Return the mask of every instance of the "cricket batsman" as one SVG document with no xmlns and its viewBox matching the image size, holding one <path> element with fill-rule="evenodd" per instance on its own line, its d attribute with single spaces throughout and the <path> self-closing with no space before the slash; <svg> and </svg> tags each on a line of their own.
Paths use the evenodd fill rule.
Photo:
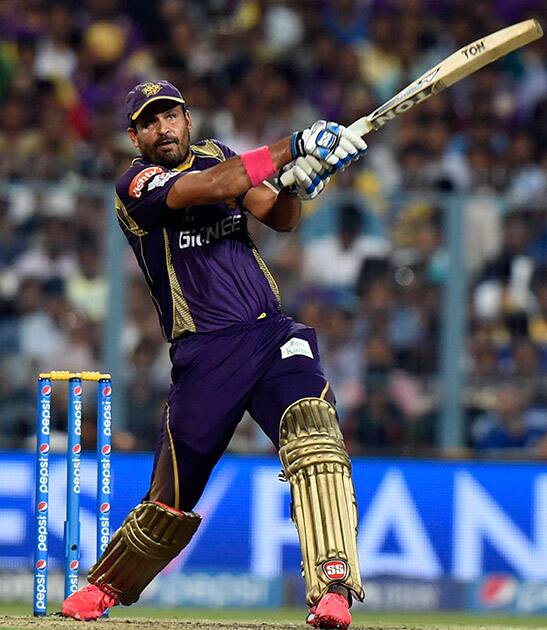
<svg viewBox="0 0 547 630">
<path fill-rule="evenodd" d="M 116 210 L 119 223 L 146 278 L 165 338 L 170 344 L 172 379 L 156 449 L 149 493 L 128 515 L 88 575 L 89 584 L 67 598 L 62 607 L 63 615 L 79 620 L 96 620 L 111 606 L 136 603 L 143 589 L 187 546 L 202 520 L 193 510 L 217 461 L 221 457 L 245 411 L 249 412 L 278 450 L 285 476 L 291 486 L 292 516 L 299 536 L 309 612 L 307 622 L 317 628 L 349 628 L 352 597 L 364 599 L 356 547 L 357 511 L 349 461 L 337 420 L 334 394 L 321 368 L 315 330 L 282 314 L 278 287 L 247 231 L 247 212 L 276 231 L 292 231 L 300 221 L 301 200 L 312 199 L 324 189 L 330 175 L 361 157 L 366 152 L 366 142 L 343 126 L 322 120 L 277 142 L 239 155 L 218 141 L 209 139 L 190 144 L 192 119 L 181 92 L 166 80 L 137 84 L 127 96 L 128 137 L 139 154 L 116 184 Z M 293 169 L 295 185 L 278 189 L 265 181 L 287 168 Z"/>
</svg>

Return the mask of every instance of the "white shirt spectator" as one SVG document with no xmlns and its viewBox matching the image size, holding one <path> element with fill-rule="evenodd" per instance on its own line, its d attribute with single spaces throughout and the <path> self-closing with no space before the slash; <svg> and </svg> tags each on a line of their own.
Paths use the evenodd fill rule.
<svg viewBox="0 0 547 630">
<path fill-rule="evenodd" d="M 310 283 L 324 286 L 341 287 L 351 287 L 356 283 L 360 269 L 365 259 L 372 257 L 385 257 L 389 251 L 389 244 L 384 238 L 377 236 L 364 235 L 356 237 L 348 248 L 344 248 L 338 235 L 333 235 L 311 241 L 303 250 L 303 274 L 304 280 Z"/>
</svg>

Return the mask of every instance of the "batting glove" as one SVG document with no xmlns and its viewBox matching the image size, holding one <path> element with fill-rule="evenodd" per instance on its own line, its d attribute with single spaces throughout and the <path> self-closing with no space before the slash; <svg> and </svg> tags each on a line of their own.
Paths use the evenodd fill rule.
<svg viewBox="0 0 547 630">
<path fill-rule="evenodd" d="M 347 128 L 336 123 L 318 120 L 311 127 L 294 133 L 291 139 L 291 150 L 293 158 L 301 157 L 309 155 L 314 157 L 329 165 L 331 173 L 344 168 L 350 163 L 360 158 L 367 150 L 367 145 L 363 139 Z"/>
<path fill-rule="evenodd" d="M 278 181 L 280 188 L 287 194 L 295 196 L 304 201 L 314 199 L 323 191 L 330 180 L 329 174 L 326 170 L 322 168 L 321 164 L 314 156 L 307 156 L 305 157 L 300 157 L 283 167 L 279 172 Z M 291 172 L 295 182 L 289 186 L 284 186 L 281 182 L 282 174 L 288 171 Z"/>
</svg>

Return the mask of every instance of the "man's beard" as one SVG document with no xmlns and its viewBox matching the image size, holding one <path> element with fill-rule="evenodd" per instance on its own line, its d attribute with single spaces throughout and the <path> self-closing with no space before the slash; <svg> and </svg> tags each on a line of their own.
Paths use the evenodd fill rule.
<svg viewBox="0 0 547 630">
<path fill-rule="evenodd" d="M 168 150 L 162 150 L 160 145 L 156 145 L 150 149 L 145 150 L 141 148 L 142 155 L 147 162 L 161 166 L 170 169 L 177 167 L 187 159 L 189 143 L 189 132 L 187 132 L 183 142 L 178 138 L 170 138 L 170 140 L 176 144 Z"/>
</svg>

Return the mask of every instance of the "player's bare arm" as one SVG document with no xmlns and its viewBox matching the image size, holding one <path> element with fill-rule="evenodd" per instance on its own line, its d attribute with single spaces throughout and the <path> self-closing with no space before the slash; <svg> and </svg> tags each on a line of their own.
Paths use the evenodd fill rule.
<svg viewBox="0 0 547 630">
<path fill-rule="evenodd" d="M 245 196 L 243 204 L 246 209 L 257 219 L 269 227 L 277 231 L 284 232 L 292 231 L 298 225 L 301 214 L 301 201 L 299 197 L 287 193 L 283 191 L 278 191 L 270 184 L 266 182 L 250 189 Z"/>
<path fill-rule="evenodd" d="M 191 206 L 217 202 L 239 196 L 254 186 L 242 157 L 235 156 L 216 166 L 200 172 L 191 173 L 187 176 L 179 178 L 171 188 L 167 200 L 169 207 L 176 209 Z M 290 136 L 267 147 L 274 168 L 273 172 L 292 160 L 290 144 Z"/>
</svg>

